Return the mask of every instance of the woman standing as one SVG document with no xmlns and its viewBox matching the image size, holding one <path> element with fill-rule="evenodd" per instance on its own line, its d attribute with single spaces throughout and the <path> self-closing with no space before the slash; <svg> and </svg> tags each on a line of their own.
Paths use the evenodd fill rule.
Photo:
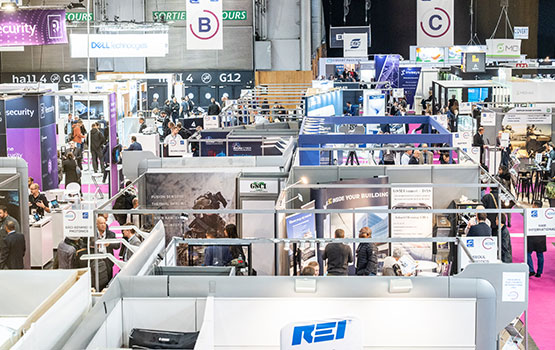
<svg viewBox="0 0 555 350">
<path fill-rule="evenodd" d="M 80 174 L 78 172 L 77 167 L 77 163 L 75 160 L 73 153 L 69 152 L 66 157 L 66 158 L 62 163 L 63 173 L 64 171 L 65 177 L 65 186 L 67 187 L 69 183 L 75 182 L 81 184 L 80 178 Z"/>
</svg>

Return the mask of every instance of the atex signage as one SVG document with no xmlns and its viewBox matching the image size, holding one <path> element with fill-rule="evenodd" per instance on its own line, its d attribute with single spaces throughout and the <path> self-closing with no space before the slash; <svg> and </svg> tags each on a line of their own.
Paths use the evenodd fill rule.
<svg viewBox="0 0 555 350">
<path fill-rule="evenodd" d="M 430 47 L 453 46 L 454 42 L 454 0 L 417 0 L 417 46 Z"/>
<path fill-rule="evenodd" d="M 277 180 L 273 179 L 240 179 L 240 194 L 278 194 L 279 190 L 279 185 Z"/>
<path fill-rule="evenodd" d="M 343 48 L 344 34 L 348 33 L 349 34 L 358 34 L 367 33 L 368 42 L 367 43 L 368 47 L 371 47 L 371 30 L 370 26 L 350 26 L 346 27 L 330 27 L 330 48 Z"/>
<path fill-rule="evenodd" d="M 187 31 L 187 50 L 223 50 L 223 17 L 222 4 L 223 0 L 186 0 L 186 9 L 188 18 Z"/>
<path fill-rule="evenodd" d="M 521 40 L 513 39 L 486 39 L 487 51 L 487 57 L 492 58 L 519 58 L 521 54 Z"/>
<path fill-rule="evenodd" d="M 186 11 L 153 11 L 152 13 L 154 20 L 177 21 L 186 21 L 187 19 Z M 247 21 L 247 10 L 233 10 L 231 11 L 223 11 L 222 17 L 223 21 Z"/>
<path fill-rule="evenodd" d="M 304 350 L 317 349 L 322 350 L 341 349 L 358 350 L 362 349 L 362 332 L 361 321 L 355 318 L 330 319 L 306 322 L 292 323 L 287 325 L 281 329 L 280 339 L 280 350 L 293 350 L 300 349 Z"/>
<path fill-rule="evenodd" d="M 367 57 L 368 43 L 367 33 L 356 33 L 358 34 L 351 33 L 347 33 L 343 35 L 343 49 L 344 57 Z"/>
<path fill-rule="evenodd" d="M 88 46 L 87 43 L 87 34 L 70 34 L 71 50 L 71 58 L 85 58 L 89 57 L 96 58 L 127 57 L 165 57 L 169 50 L 168 37 L 168 33 L 158 33 L 154 34 L 91 34 Z"/>
<path fill-rule="evenodd" d="M 65 10 L 51 9 L 22 9 L 13 12 L 5 11 L 0 11 L 0 46 L 14 46 L 41 45 L 60 44 L 67 43 L 67 39 L 65 23 Z"/>
</svg>

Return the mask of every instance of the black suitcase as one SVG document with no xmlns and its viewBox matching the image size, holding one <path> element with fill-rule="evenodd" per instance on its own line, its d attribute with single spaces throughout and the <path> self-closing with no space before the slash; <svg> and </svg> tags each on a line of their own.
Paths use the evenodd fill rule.
<svg viewBox="0 0 555 350">
<path fill-rule="evenodd" d="M 188 333 L 184 332 L 176 332 L 156 330 L 139 329 L 133 328 L 129 337 L 129 347 L 133 349 L 194 349 L 199 333 L 200 332 L 192 332 Z"/>
</svg>

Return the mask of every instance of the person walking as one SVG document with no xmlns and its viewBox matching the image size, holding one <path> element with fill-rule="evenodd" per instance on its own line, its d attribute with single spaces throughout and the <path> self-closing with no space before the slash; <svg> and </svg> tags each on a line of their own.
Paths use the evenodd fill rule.
<svg viewBox="0 0 555 350">
<path fill-rule="evenodd" d="M 378 262 L 377 256 L 378 250 L 374 243 L 360 243 L 357 249 L 356 254 L 357 258 L 356 265 L 356 275 L 361 276 L 377 276 Z M 359 238 L 371 238 L 372 234 L 372 230 L 368 227 L 363 227 L 359 233 Z"/>
<path fill-rule="evenodd" d="M 99 164 L 101 164 L 102 160 L 103 151 L 103 146 L 106 141 L 103 134 L 99 129 L 99 123 L 94 123 L 90 132 L 91 150 L 92 164 L 95 173 L 98 173 L 99 168 Z"/>
<path fill-rule="evenodd" d="M 547 251 L 546 236 L 527 236 L 527 263 L 529 267 L 529 275 L 534 277 L 540 278 L 543 272 L 544 262 L 544 253 Z M 533 208 L 542 208 L 542 202 L 538 200 L 533 202 Z M 534 263 L 532 259 L 532 253 L 535 252 L 537 261 L 537 270 L 534 269 Z"/>
<path fill-rule="evenodd" d="M 78 148 L 83 149 L 83 142 L 85 138 L 85 136 L 82 132 L 81 126 L 82 128 L 83 123 L 81 119 L 79 119 L 77 123 L 75 123 L 72 127 L 72 140 Z"/>
<path fill-rule="evenodd" d="M 8 221 L 5 225 L 7 236 L 3 239 L 4 243 L 2 249 L 0 253 L 0 266 L 4 266 L 8 269 L 24 269 L 24 263 L 23 261 L 26 249 L 24 234 L 19 233 L 15 231 L 16 226 L 13 221 Z"/>
<path fill-rule="evenodd" d="M 68 184 L 73 182 L 81 184 L 81 174 L 76 162 L 74 156 L 71 152 L 67 154 L 66 159 L 62 163 L 63 172 L 65 175 L 65 185 L 67 189 Z"/>
<path fill-rule="evenodd" d="M 353 262 L 353 258 L 352 251 L 350 247 L 342 243 L 330 243 L 326 245 L 322 258 L 322 259 L 328 261 L 328 268 L 327 273 L 331 276 L 348 276 L 348 264 Z M 345 232 L 341 229 L 336 229 L 334 234 L 336 239 L 341 239 L 345 237 Z"/>
</svg>

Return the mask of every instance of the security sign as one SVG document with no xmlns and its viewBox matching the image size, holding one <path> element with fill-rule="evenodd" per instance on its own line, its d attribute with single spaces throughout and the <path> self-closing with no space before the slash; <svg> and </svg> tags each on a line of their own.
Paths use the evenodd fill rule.
<svg viewBox="0 0 555 350">
<path fill-rule="evenodd" d="M 223 50 L 223 17 L 222 4 L 223 0 L 187 0 L 186 4 L 187 16 L 187 50 Z"/>
<path fill-rule="evenodd" d="M 417 46 L 431 47 L 452 46 L 454 42 L 454 11 L 453 0 L 418 0 L 417 5 Z"/>
</svg>

